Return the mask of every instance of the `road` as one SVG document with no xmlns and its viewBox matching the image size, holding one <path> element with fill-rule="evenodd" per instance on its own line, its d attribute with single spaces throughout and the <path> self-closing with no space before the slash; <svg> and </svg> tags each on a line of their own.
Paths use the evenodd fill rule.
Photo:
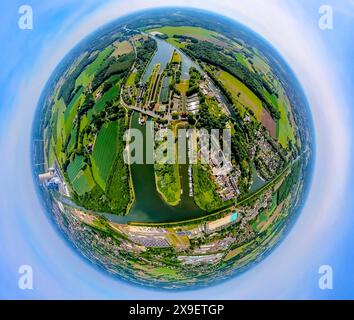
<svg viewBox="0 0 354 320">
<path fill-rule="evenodd" d="M 121 95 L 121 98 L 120 98 L 122 106 L 123 106 L 128 109 L 139 112 L 153 118 L 157 118 L 163 120 L 166 118 L 162 117 L 156 113 L 152 111 L 147 110 L 137 106 L 133 106 L 127 105 L 124 101 L 124 100 Z"/>
</svg>

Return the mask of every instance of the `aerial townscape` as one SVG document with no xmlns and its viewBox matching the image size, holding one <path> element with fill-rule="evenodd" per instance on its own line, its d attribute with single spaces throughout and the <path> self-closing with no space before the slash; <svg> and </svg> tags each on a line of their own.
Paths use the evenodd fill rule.
<svg viewBox="0 0 354 320">
<path fill-rule="evenodd" d="M 38 189 L 46 207 L 65 236 L 85 257 L 113 275 L 137 284 L 170 289 L 209 284 L 243 272 L 266 257 L 276 246 L 294 223 L 306 198 L 311 178 L 312 148 L 312 126 L 309 108 L 297 80 L 281 56 L 264 40 L 247 28 L 223 17 L 197 10 L 168 8 L 136 13 L 109 24 L 88 37 L 69 53 L 55 71 L 44 90 L 35 121 L 33 140 L 34 156 L 33 162 Z M 133 128 L 143 136 L 143 159 L 148 158 L 148 137 L 154 133 L 153 150 L 167 144 L 168 138 L 163 132 L 172 132 L 176 157 L 182 148 L 187 161 L 128 163 L 125 156 L 131 152 L 127 135 Z M 227 157 L 222 149 L 214 150 L 200 143 L 200 129 L 210 134 L 214 129 L 230 131 L 231 157 Z M 180 142 L 180 131 L 185 133 L 186 144 Z M 213 142 L 222 144 L 221 138 Z"/>
</svg>

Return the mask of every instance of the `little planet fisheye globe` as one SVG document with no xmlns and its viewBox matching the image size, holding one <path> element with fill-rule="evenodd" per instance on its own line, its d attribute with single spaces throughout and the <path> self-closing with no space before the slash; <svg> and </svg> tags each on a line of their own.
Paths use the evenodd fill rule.
<svg viewBox="0 0 354 320">
<path fill-rule="evenodd" d="M 287 64 L 271 45 L 248 28 L 222 16 L 194 9 L 169 8 L 142 11 L 123 17 L 100 28 L 77 45 L 60 63 L 48 81 L 40 100 L 33 124 L 33 151 L 34 177 L 39 196 L 48 214 L 68 241 L 90 262 L 116 277 L 140 285 L 166 289 L 183 289 L 209 285 L 246 271 L 262 260 L 280 243 L 298 217 L 308 194 L 313 169 L 313 128 L 309 106 L 299 83 Z M 208 134 L 216 130 L 229 132 L 230 147 L 228 154 L 221 148 L 214 152 L 201 144 L 200 130 Z M 173 142 L 172 153 L 175 161 L 165 162 L 147 161 L 168 142 L 169 136 Z M 139 158 L 143 161 L 127 161 L 127 157 Z M 180 139 L 179 132 L 185 132 L 185 139 Z M 132 131 L 141 138 L 132 139 Z M 182 152 L 186 155 L 185 161 L 180 161 Z M 135 149 L 130 148 L 134 140 Z"/>
</svg>

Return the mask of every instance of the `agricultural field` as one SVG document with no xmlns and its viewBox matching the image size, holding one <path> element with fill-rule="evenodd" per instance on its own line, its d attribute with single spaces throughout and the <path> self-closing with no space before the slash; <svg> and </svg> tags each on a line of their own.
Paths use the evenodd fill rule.
<svg viewBox="0 0 354 320">
<path fill-rule="evenodd" d="M 158 32 L 164 34 L 168 36 L 167 42 L 177 47 L 182 48 L 186 45 L 178 41 L 178 38 L 173 37 L 176 36 L 191 37 L 203 41 L 217 41 L 218 33 L 198 27 L 185 26 L 175 27 L 166 26 L 161 28 L 147 30 L 148 33 L 154 32 Z"/>
<path fill-rule="evenodd" d="M 135 82 L 137 76 L 137 72 L 132 72 L 129 76 L 126 83 L 127 86 L 132 86 L 136 83 Z"/>
<path fill-rule="evenodd" d="M 240 81 L 229 73 L 225 71 L 218 72 L 218 76 L 220 80 L 227 90 L 229 90 L 238 106 L 240 106 L 242 111 L 247 107 L 251 109 L 254 113 L 256 118 L 260 122 L 262 121 L 263 113 L 263 108 L 262 103 L 258 97 L 246 86 Z"/>
<path fill-rule="evenodd" d="M 72 183 L 74 189 L 77 194 L 81 196 L 82 195 L 89 192 L 93 189 L 95 185 L 95 181 L 94 181 L 90 170 L 88 166 L 84 171 L 81 170 Z"/>
<path fill-rule="evenodd" d="M 129 182 L 129 170 L 122 157 L 125 146 L 121 138 L 126 130 L 127 111 L 120 106 L 120 97 L 122 82 L 128 80 L 134 83 L 139 72 L 128 75 L 135 60 L 133 47 L 128 39 L 120 40 L 110 44 L 98 51 L 87 52 L 76 59 L 66 75 L 67 81 L 64 85 L 58 87 L 53 95 L 54 100 L 50 126 L 48 133 L 47 157 L 50 165 L 57 161 L 58 166 L 62 169 L 63 175 L 67 177 L 69 186 L 77 203 L 89 209 L 99 210 L 124 215 L 132 200 Z M 136 40 L 144 42 L 144 36 Z"/>
<path fill-rule="evenodd" d="M 76 88 L 80 86 L 81 85 L 85 87 L 89 85 L 89 84 L 93 79 L 94 76 L 101 67 L 102 65 L 105 61 L 113 52 L 115 50 L 113 46 L 109 46 L 99 53 L 97 57 L 94 62 L 89 65 L 80 75 L 77 79 L 76 82 Z"/>
<path fill-rule="evenodd" d="M 242 53 L 238 52 L 236 52 L 235 55 L 236 60 L 242 64 L 244 66 L 249 69 L 250 68 L 249 64 L 245 59 Z"/>
<path fill-rule="evenodd" d="M 113 165 L 112 165 L 108 179 L 106 183 L 106 192 L 107 196 L 110 200 L 110 204 L 113 209 L 117 210 L 127 209 L 132 201 L 129 180 L 130 179 L 128 167 L 124 161 L 123 154 L 125 146 L 124 140 L 118 137 L 123 137 L 126 129 L 125 122 L 125 118 L 118 120 L 117 126 L 116 149 L 116 156 Z"/>
<path fill-rule="evenodd" d="M 115 57 L 119 58 L 119 57 L 130 53 L 133 51 L 133 47 L 130 42 L 126 40 L 126 41 L 115 43 L 114 46 L 115 49 L 112 54 Z"/>
<path fill-rule="evenodd" d="M 290 125 L 287 113 L 284 107 L 274 95 L 270 95 L 265 89 L 263 94 L 268 98 L 270 103 L 279 111 L 280 119 L 275 121 L 269 113 L 263 106 L 261 101 L 253 92 L 237 79 L 225 71 L 220 71 L 219 78 L 225 87 L 232 95 L 237 106 L 242 108 L 243 111 L 246 107 L 251 109 L 257 120 L 265 126 L 273 137 L 278 139 L 279 143 L 285 148 L 287 148 L 287 141 L 289 137 L 294 142 L 294 138 L 291 125 Z"/>
<path fill-rule="evenodd" d="M 295 142 L 294 129 L 289 120 L 288 111 L 286 107 L 285 106 L 285 102 L 283 97 L 279 99 L 277 104 L 278 106 L 281 117 L 277 124 L 277 137 L 281 145 L 285 148 L 287 148 L 288 143 L 288 139 L 294 143 Z"/>
<path fill-rule="evenodd" d="M 92 167 L 95 179 L 103 190 L 106 190 L 106 184 L 117 153 L 117 122 L 112 122 L 102 128 L 99 133 L 97 137 L 93 151 L 92 162 Z"/>
<path fill-rule="evenodd" d="M 81 169 L 84 167 L 84 160 L 82 156 L 76 156 L 72 162 L 69 165 L 67 169 L 67 173 L 70 181 L 73 182 L 76 178 Z"/>
</svg>

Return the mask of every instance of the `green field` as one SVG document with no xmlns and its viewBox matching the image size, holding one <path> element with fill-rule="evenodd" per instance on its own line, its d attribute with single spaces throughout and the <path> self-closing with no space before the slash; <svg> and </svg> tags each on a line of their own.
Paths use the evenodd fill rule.
<svg viewBox="0 0 354 320">
<path fill-rule="evenodd" d="M 73 150 L 75 147 L 75 146 L 77 139 L 77 126 L 74 126 L 71 131 L 70 135 L 70 139 L 68 144 L 67 147 L 67 152 L 70 154 Z"/>
<path fill-rule="evenodd" d="M 294 129 L 293 128 L 290 123 L 286 108 L 284 104 L 284 102 L 280 101 L 283 99 L 279 99 L 277 105 L 281 116 L 279 121 L 277 121 L 277 136 L 280 144 L 285 148 L 287 148 L 288 144 L 288 139 L 295 143 Z"/>
<path fill-rule="evenodd" d="M 65 111 L 66 107 L 64 102 L 62 98 L 60 100 L 56 100 L 55 103 L 55 105 L 53 111 L 53 123 L 54 127 L 56 125 L 56 133 L 53 134 L 53 137 L 55 140 L 62 135 L 62 131 L 64 127 L 64 119 L 63 115 Z M 54 116 L 55 114 L 56 116 L 56 117 Z"/>
<path fill-rule="evenodd" d="M 106 192 L 109 199 L 111 208 L 121 214 L 124 214 L 127 207 L 131 200 L 130 195 L 129 174 L 128 167 L 124 161 L 123 154 L 125 144 L 122 138 L 116 139 L 117 143 L 116 149 L 117 148 L 115 160 L 110 172 L 110 175 L 106 184 Z M 125 127 L 124 123 L 125 119 L 119 119 L 117 126 L 117 137 L 123 137 L 125 131 Z"/>
<path fill-rule="evenodd" d="M 103 95 L 96 103 L 94 107 L 95 112 L 98 113 L 102 111 L 104 109 L 106 102 L 117 100 L 119 99 L 120 86 L 120 82 L 119 84 L 114 86 Z"/>
<path fill-rule="evenodd" d="M 196 39 L 204 41 L 214 38 L 218 35 L 216 32 L 207 30 L 199 27 L 181 26 L 180 27 L 176 26 L 167 26 L 165 27 L 147 30 L 147 32 L 159 32 L 164 34 L 168 36 L 167 42 L 177 47 L 181 47 L 185 46 L 180 44 L 177 40 L 178 39 L 173 38 L 174 35 L 185 36 L 196 38 Z"/>
<path fill-rule="evenodd" d="M 84 160 L 82 156 L 76 156 L 73 161 L 71 161 L 67 169 L 67 173 L 70 181 L 72 183 L 76 178 L 81 169 L 83 168 L 84 164 Z"/>
<path fill-rule="evenodd" d="M 76 80 L 76 87 L 82 85 L 86 87 L 87 87 L 97 71 L 100 70 L 100 67 L 105 60 L 112 54 L 115 49 L 113 46 L 109 46 L 100 52 L 94 62 L 91 63 L 80 75 Z"/>
<path fill-rule="evenodd" d="M 171 63 L 176 64 L 180 64 L 182 60 L 182 58 L 180 54 L 175 50 L 173 53 L 171 61 Z"/>
<path fill-rule="evenodd" d="M 245 60 L 243 56 L 240 52 L 236 52 L 238 53 L 235 53 L 235 57 L 237 60 L 239 62 L 244 66 L 249 69 L 249 65 L 248 64 Z"/>
<path fill-rule="evenodd" d="M 85 115 L 81 118 L 80 125 L 80 131 L 82 131 L 89 123 L 88 119 L 86 115 Z"/>
<path fill-rule="evenodd" d="M 94 178 L 99 185 L 103 189 L 101 190 L 106 190 L 106 183 L 108 179 L 110 173 L 117 153 L 117 128 L 118 130 L 117 122 L 112 122 L 102 127 L 96 139 L 95 145 L 93 150 L 92 163 L 92 167 Z"/>
<path fill-rule="evenodd" d="M 262 121 L 263 109 L 262 103 L 260 99 L 246 86 L 232 75 L 224 71 L 220 71 L 219 79 L 225 87 L 233 96 L 234 100 L 249 108 L 254 112 L 255 116 L 260 123 Z"/>
<path fill-rule="evenodd" d="M 78 195 L 82 195 L 91 191 L 95 185 L 90 169 L 86 167 L 85 171 L 80 171 L 72 183 L 72 185 L 75 191 Z"/>
<path fill-rule="evenodd" d="M 80 88 L 66 109 L 64 114 L 65 132 L 65 140 L 71 130 L 72 124 L 74 119 L 77 114 L 77 112 L 81 103 L 83 99 L 83 88 Z"/>
<path fill-rule="evenodd" d="M 137 76 L 137 72 L 132 72 L 129 76 L 126 83 L 127 86 L 132 86 L 136 83 L 135 82 Z"/>
<path fill-rule="evenodd" d="M 174 269 L 165 267 L 158 267 L 147 271 L 151 274 L 157 277 L 159 277 L 163 276 L 167 278 L 171 277 L 173 279 L 184 279 L 186 278 L 181 275 L 180 275 L 178 271 Z"/>
</svg>

